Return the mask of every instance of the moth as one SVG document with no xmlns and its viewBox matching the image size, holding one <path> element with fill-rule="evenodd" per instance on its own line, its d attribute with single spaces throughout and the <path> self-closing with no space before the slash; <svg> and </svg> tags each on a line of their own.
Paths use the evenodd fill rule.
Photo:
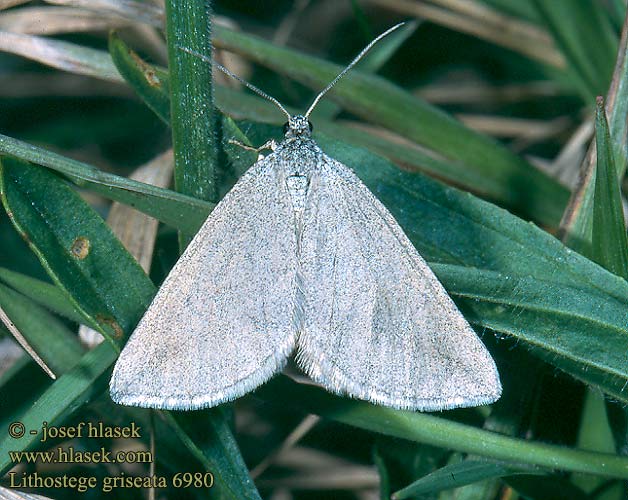
<svg viewBox="0 0 628 500">
<path fill-rule="evenodd" d="M 260 386 L 283 368 L 291 354 L 296 350 L 296 361 L 306 374 L 331 392 L 394 408 L 427 411 L 492 403 L 500 397 L 502 389 L 494 360 L 391 214 L 348 167 L 325 154 L 312 137 L 312 126 L 308 117 L 321 98 L 376 42 L 401 25 L 394 26 L 371 42 L 315 99 L 305 114 L 292 116 L 278 101 L 218 65 L 222 70 L 277 105 L 287 117 L 284 139 L 265 157 L 258 160 L 217 204 L 165 280 L 120 355 L 110 381 L 111 398 L 120 404 L 166 409 L 188 410 L 214 406 L 238 398 Z"/>
</svg>

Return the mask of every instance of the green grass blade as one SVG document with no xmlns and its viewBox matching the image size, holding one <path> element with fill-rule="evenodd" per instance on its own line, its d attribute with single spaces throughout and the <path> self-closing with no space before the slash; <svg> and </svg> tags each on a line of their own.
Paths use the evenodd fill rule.
<svg viewBox="0 0 628 500">
<path fill-rule="evenodd" d="M 126 45 L 116 32 L 111 32 L 109 38 L 109 51 L 114 64 L 121 75 L 143 100 L 166 124 L 170 123 L 170 94 L 168 73 L 162 69 L 148 64 Z"/>
<path fill-rule="evenodd" d="M 88 401 L 103 392 L 109 377 L 102 377 L 116 358 L 117 353 L 110 342 L 104 342 L 94 349 L 86 353 L 75 366 L 52 383 L 39 399 L 26 412 L 15 414 L 11 412 L 5 413 L 0 420 L 0 426 L 5 430 L 12 421 L 21 421 L 27 430 L 24 436 L 19 439 L 12 438 L 5 432 L 0 440 L 0 474 L 3 474 L 15 465 L 10 459 L 8 451 L 32 449 L 37 446 L 42 436 L 40 431 L 35 435 L 30 434 L 29 430 L 41 430 L 42 422 L 46 421 L 51 425 L 57 425 L 70 414 Z"/>
<path fill-rule="evenodd" d="M 561 222 L 562 239 L 566 244 L 587 256 L 592 256 L 593 201 L 595 188 L 596 156 L 594 149 L 585 159 L 581 168 L 580 180 L 573 193 Z M 607 95 L 606 109 L 611 137 L 611 145 L 618 178 L 622 179 L 626 170 L 628 145 L 628 124 L 625 118 L 628 113 L 628 60 L 626 56 L 628 51 L 628 21 L 622 29 L 622 36 L 615 68 L 611 84 Z"/>
<path fill-rule="evenodd" d="M 211 6 L 203 2 L 191 2 L 180 0 L 166 0 L 166 21 L 170 77 L 169 84 L 171 100 L 171 122 L 175 163 L 175 187 L 177 191 L 204 200 L 214 202 L 218 202 L 220 170 L 219 163 L 221 144 L 218 113 L 214 106 L 212 74 L 212 65 L 180 49 L 183 47 L 204 54 L 211 55 L 212 46 L 211 31 Z M 180 236 L 180 246 L 184 248 L 194 234 L 187 233 Z"/>
<path fill-rule="evenodd" d="M 6 286 L 0 284 L 0 306 L 15 325 L 29 345 L 53 372 L 57 376 L 65 372 L 77 363 L 84 351 L 79 344 L 77 336 L 73 333 L 53 315 L 30 299 Z"/>
<path fill-rule="evenodd" d="M 247 468 L 240 454 L 238 446 L 228 425 L 228 419 L 223 408 L 217 408 L 193 412 L 166 412 L 167 421 L 176 429 L 177 434 L 184 442 L 189 441 L 197 450 L 196 456 L 209 471 L 220 471 L 220 477 L 215 478 L 223 494 L 222 498 L 228 498 L 234 500 L 246 499 L 262 500 L 253 482 L 247 472 Z"/>
<path fill-rule="evenodd" d="M 0 280 L 37 303 L 45 307 L 51 311 L 61 315 L 77 323 L 80 323 L 86 319 L 78 311 L 68 299 L 66 295 L 56 286 L 8 269 L 0 268 Z"/>
<path fill-rule="evenodd" d="M 596 115 L 596 137 L 597 163 L 593 212 L 592 241 L 593 258 L 601 265 L 618 276 L 628 279 L 628 242 L 621 198 L 621 194 L 612 150 L 608 125 L 605 113 L 604 100 L 600 97 L 597 102 Z"/>
<path fill-rule="evenodd" d="M 385 435 L 486 457 L 496 460 L 533 465 L 546 468 L 589 473 L 607 477 L 628 478 L 628 458 L 604 453 L 592 452 L 508 437 L 426 413 L 396 410 L 335 396 L 321 388 L 306 384 L 298 384 L 284 375 L 274 379 L 255 393 L 263 399 L 282 406 L 288 405 L 342 423 Z"/>
<path fill-rule="evenodd" d="M 380 500 L 390 500 L 392 492 L 390 486 L 390 475 L 384 459 L 381 455 L 379 447 L 375 446 L 373 450 L 372 455 L 373 462 L 378 472 L 380 482 L 379 489 L 379 496 Z"/>
<path fill-rule="evenodd" d="M 462 164 L 479 178 L 495 180 L 503 186 L 505 204 L 525 215 L 546 224 L 556 225 L 567 201 L 568 193 L 562 186 L 495 141 L 473 131 L 451 117 L 384 79 L 355 71 L 348 74 L 328 95 L 348 110 L 365 119 L 383 126 L 425 147 L 446 158 Z M 217 27 L 214 40 L 217 46 L 239 53 L 311 87 L 320 90 L 340 72 L 340 66 L 285 48 L 279 47 L 255 37 L 233 32 Z"/>
<path fill-rule="evenodd" d="M 580 0 L 574 3 L 570 0 L 534 0 L 534 4 L 566 58 L 571 72 L 586 102 L 591 102 L 595 96 L 605 92 L 610 81 L 617 49 L 618 40 L 607 13 L 593 0 Z"/>
<path fill-rule="evenodd" d="M 465 460 L 458 463 L 445 466 L 421 478 L 404 488 L 392 494 L 392 500 L 403 500 L 411 498 L 417 495 L 423 495 L 460 487 L 488 479 L 492 479 L 517 474 L 548 474 L 544 471 L 536 470 L 532 467 L 510 464 L 473 460 Z"/>
<path fill-rule="evenodd" d="M 87 188 L 107 198 L 129 205 L 178 229 L 194 233 L 202 223 L 213 206 L 212 204 L 169 190 L 117 176 L 100 170 L 87 164 L 0 134 L 0 151 L 25 161 L 40 165 L 61 173 L 77 186 Z"/>
<path fill-rule="evenodd" d="M 608 123 L 611 136 L 611 147 L 619 180 L 624 175 L 628 161 L 628 123 L 625 118 L 628 114 L 628 19 L 626 19 L 622 28 L 622 33 L 613 75 L 606 99 L 606 110 L 608 117 Z"/>
</svg>

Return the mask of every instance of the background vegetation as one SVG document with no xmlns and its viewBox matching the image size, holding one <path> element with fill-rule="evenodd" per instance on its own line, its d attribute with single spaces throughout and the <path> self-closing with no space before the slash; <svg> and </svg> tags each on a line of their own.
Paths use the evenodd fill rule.
<svg viewBox="0 0 628 500">
<path fill-rule="evenodd" d="M 626 410 L 628 378 L 628 255 L 623 210 L 625 184 L 627 84 L 624 0 L 505 0 L 219 1 L 211 2 L 107 0 L 0 0 L 0 188 L 4 211 L 0 217 L 0 301 L 3 361 L 0 385 L 0 470 L 14 468 L 7 451 L 72 446 L 79 450 L 148 449 L 151 424 L 155 428 L 156 474 L 170 478 L 177 472 L 212 471 L 217 479 L 214 488 L 158 489 L 156 498 L 303 499 L 433 498 L 444 499 L 620 499 L 626 497 L 628 425 Z M 328 96 L 312 116 L 316 139 L 327 153 L 352 167 L 395 216 L 496 358 L 504 387 L 504 396 L 493 406 L 428 414 L 397 411 L 337 397 L 306 383 L 294 367 L 233 405 L 197 412 L 154 412 L 113 405 L 106 390 L 113 361 L 179 252 L 215 204 L 256 157 L 228 143 L 232 138 L 258 145 L 280 135 L 284 117 L 273 106 L 218 74 L 213 86 L 210 66 L 176 47 L 184 46 L 213 57 L 295 110 L 301 110 L 370 39 L 399 20 L 412 21 L 385 41 Z M 113 426 L 136 422 L 144 429 L 140 443 L 105 439 L 58 440 L 44 447 L 33 434 L 14 440 L 4 431 L 16 420 L 29 429 L 97 420 Z M 13 470 L 50 476 L 142 476 L 152 473 L 147 465 L 21 465 Z M 9 328 L 21 332 L 33 355 L 58 377 L 54 381 L 27 355 L 11 346 Z M 76 336 L 80 323 L 101 332 L 107 341 L 88 351 Z M 52 498 L 77 498 L 70 489 L 37 489 Z M 127 489 L 109 494 L 117 498 L 145 498 L 146 490 Z M 107 496 L 97 489 L 82 494 L 86 499 Z M 138 212 L 160 220 L 159 227 Z M 174 186 L 167 186 L 174 164 Z M 132 255 L 151 273 L 149 279 Z"/>
</svg>

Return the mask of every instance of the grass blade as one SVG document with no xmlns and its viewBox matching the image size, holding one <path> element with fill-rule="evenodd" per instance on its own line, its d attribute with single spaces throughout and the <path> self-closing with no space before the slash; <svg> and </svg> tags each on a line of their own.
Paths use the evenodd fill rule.
<svg viewBox="0 0 628 500">
<path fill-rule="evenodd" d="M 65 372 L 77 363 L 83 352 L 76 336 L 53 315 L 23 295 L 3 285 L 0 285 L 0 306 L 15 325 L 30 347 L 52 372 L 57 376 Z"/>
<path fill-rule="evenodd" d="M 628 279 L 628 242 L 621 198 L 621 194 L 611 146 L 611 142 L 604 104 L 604 100 L 600 97 L 597 101 L 596 114 L 596 135 L 597 165 L 595 183 L 595 192 L 593 210 L 593 224 L 592 228 L 593 258 L 601 265 L 618 276 Z"/>
<path fill-rule="evenodd" d="M 41 37 L 0 31 L 0 50 L 22 56 L 61 70 L 93 77 L 115 82 L 123 81 L 107 53 L 99 50 L 81 46 L 73 43 Z"/>
<path fill-rule="evenodd" d="M 254 500 L 262 500 L 248 472 L 228 423 L 228 419 L 223 408 L 219 407 L 195 412 L 166 412 L 166 418 L 177 434 L 185 442 L 190 442 L 189 448 L 194 447 L 197 451 L 196 456 L 203 463 L 207 470 L 213 471 L 220 470 L 220 477 L 216 479 L 221 483 L 224 498 L 239 500 L 244 498 Z"/>
<path fill-rule="evenodd" d="M 182 230 L 195 232 L 207 216 L 213 205 L 203 201 L 169 190 L 153 186 L 98 170 L 97 168 L 87 164 L 0 134 L 0 151 L 26 161 L 47 167 L 62 174 L 77 186 L 87 188 L 110 199 L 129 205 L 165 223 Z"/>
<path fill-rule="evenodd" d="M 593 201 L 595 188 L 597 154 L 594 141 L 581 166 L 580 178 L 561 221 L 560 228 L 561 239 L 570 247 L 587 256 L 592 256 Z M 611 143 L 618 179 L 623 178 L 628 160 L 627 156 L 628 146 L 628 124 L 625 118 L 628 113 L 628 60 L 626 56 L 628 49 L 628 18 L 623 27 L 618 56 L 611 84 L 607 94 L 606 105 L 611 136 Z"/>
<path fill-rule="evenodd" d="M 168 125 L 170 122 L 169 76 L 166 71 L 148 64 L 126 45 L 116 32 L 111 32 L 109 38 L 109 52 L 114 64 L 121 75 L 151 109 Z"/>
<path fill-rule="evenodd" d="M 279 376 L 255 392 L 263 399 L 285 407 L 286 402 L 292 407 L 349 425 L 386 435 L 417 442 L 515 463 L 524 463 L 546 468 L 583 472 L 607 477 L 628 478 L 628 458 L 602 453 L 579 450 L 509 437 L 425 413 L 395 410 L 358 401 L 345 399 L 333 395 L 318 387 L 308 384 L 299 384 L 284 376 Z"/>
<path fill-rule="evenodd" d="M 175 163 L 175 189 L 179 192 L 207 201 L 217 202 L 219 190 L 219 157 L 221 149 L 219 123 L 219 117 L 214 106 L 212 72 L 211 65 L 180 49 L 184 47 L 202 54 L 211 54 L 212 47 L 211 32 L 211 7 L 204 2 L 189 2 L 181 0 L 166 0 L 166 20 L 170 77 L 169 84 L 171 100 L 171 122 Z M 180 236 L 180 245 L 183 249 L 194 234 L 187 233 Z"/>
<path fill-rule="evenodd" d="M 116 358 L 117 353 L 110 342 L 104 342 L 91 351 L 87 352 L 73 368 L 59 377 L 27 411 L 16 414 L 4 414 L 0 422 L 3 428 L 7 428 L 10 423 L 14 421 L 22 422 L 28 430 L 40 430 L 44 420 L 52 425 L 56 425 L 78 408 L 94 397 L 99 395 L 105 388 L 108 378 L 103 376 Z M 0 440 L 0 474 L 4 474 L 8 470 L 15 465 L 11 460 L 8 452 L 12 450 L 22 450 L 31 449 L 38 445 L 41 438 L 41 432 L 33 435 L 27 431 L 23 437 L 15 439 L 6 434 Z"/>
<path fill-rule="evenodd" d="M 74 322 L 79 323 L 86 320 L 70 302 L 65 294 L 56 286 L 17 272 L 4 268 L 0 268 L 0 280 L 22 294 L 51 311 L 63 316 Z"/>
<path fill-rule="evenodd" d="M 547 474 L 528 466 L 473 460 L 465 460 L 458 463 L 445 466 L 423 477 L 392 495 L 392 500 L 404 500 L 415 496 L 438 492 L 471 484 L 475 482 L 517 474 Z"/>
<path fill-rule="evenodd" d="M 553 35 L 556 42 L 568 61 L 568 66 L 585 101 L 590 103 L 595 96 L 605 92 L 612 74 L 618 41 L 609 19 L 603 9 L 594 0 L 581 0 L 574 4 L 569 0 L 534 0 L 534 4 Z"/>
</svg>

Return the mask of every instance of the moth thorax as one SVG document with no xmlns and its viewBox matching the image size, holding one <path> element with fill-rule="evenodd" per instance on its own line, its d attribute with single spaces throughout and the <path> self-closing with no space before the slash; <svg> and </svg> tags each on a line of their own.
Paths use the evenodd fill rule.
<svg viewBox="0 0 628 500">
<path fill-rule="evenodd" d="M 291 200 L 294 212 L 301 212 L 304 210 L 305 206 L 306 197 L 309 181 L 307 176 L 302 174 L 294 174 L 286 177 L 286 183 Z"/>
</svg>

